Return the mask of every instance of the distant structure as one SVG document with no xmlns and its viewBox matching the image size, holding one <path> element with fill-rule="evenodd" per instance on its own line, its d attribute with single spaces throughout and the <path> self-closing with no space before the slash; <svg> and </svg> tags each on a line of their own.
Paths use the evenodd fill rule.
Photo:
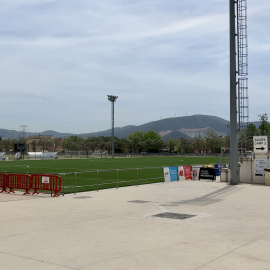
<svg viewBox="0 0 270 270">
<path fill-rule="evenodd" d="M 117 96 L 111 95 L 107 95 L 108 99 L 111 103 L 111 122 L 112 128 L 111 139 L 112 155 L 112 159 L 114 156 L 114 103 L 115 103 L 117 98 L 119 97 Z"/>
<path fill-rule="evenodd" d="M 21 125 L 19 126 L 23 129 L 22 132 L 22 137 L 25 138 L 25 135 L 26 127 L 28 127 L 28 125 Z"/>
<path fill-rule="evenodd" d="M 31 136 L 28 136 L 26 140 L 27 148 L 29 152 L 41 152 L 45 150 L 50 150 L 51 152 L 54 148 L 54 136 L 50 135 L 35 135 Z M 60 150 L 59 148 L 58 150 Z"/>
<path fill-rule="evenodd" d="M 239 184 L 238 155 L 238 145 L 237 132 L 241 129 L 247 126 L 249 116 L 248 109 L 248 90 L 247 79 L 246 77 L 248 73 L 247 32 L 247 25 L 246 0 L 229 0 L 230 20 L 230 167 L 231 175 L 230 184 Z M 236 124 L 238 119 L 238 125 Z"/>
</svg>

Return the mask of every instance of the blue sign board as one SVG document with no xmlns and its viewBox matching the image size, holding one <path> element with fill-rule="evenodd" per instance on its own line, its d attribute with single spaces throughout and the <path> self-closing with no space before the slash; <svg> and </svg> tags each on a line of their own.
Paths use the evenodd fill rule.
<svg viewBox="0 0 270 270">
<path fill-rule="evenodd" d="M 169 167 L 170 175 L 170 180 L 173 181 L 178 181 L 178 167 L 176 166 L 171 166 L 173 167 Z"/>
</svg>

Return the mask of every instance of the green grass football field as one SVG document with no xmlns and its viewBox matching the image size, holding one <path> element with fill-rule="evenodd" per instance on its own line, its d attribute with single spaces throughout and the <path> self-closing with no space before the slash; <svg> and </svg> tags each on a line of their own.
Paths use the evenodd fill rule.
<svg viewBox="0 0 270 270">
<path fill-rule="evenodd" d="M 147 156 L 149 157 L 133 157 L 113 158 L 79 159 L 67 159 L 45 160 L 32 160 L 4 161 L 0 162 L 0 173 L 25 173 L 32 174 L 36 173 L 53 174 L 59 174 L 63 179 L 63 193 L 69 193 L 87 191 L 109 188 L 116 188 L 124 186 L 154 183 L 163 181 L 163 172 L 162 167 L 170 166 L 193 165 L 215 164 L 219 162 L 219 157 L 210 156 L 196 157 L 179 156 L 169 157 Z"/>
</svg>

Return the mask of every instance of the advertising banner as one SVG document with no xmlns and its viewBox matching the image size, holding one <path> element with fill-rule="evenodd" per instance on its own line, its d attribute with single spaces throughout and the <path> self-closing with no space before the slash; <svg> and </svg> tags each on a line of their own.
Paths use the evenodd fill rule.
<svg viewBox="0 0 270 270">
<path fill-rule="evenodd" d="M 191 172 L 191 166 L 183 166 L 184 170 L 185 180 L 191 180 L 192 179 Z"/>
<path fill-rule="evenodd" d="M 184 170 L 183 166 L 179 166 L 178 169 L 179 176 L 179 180 L 185 180 L 184 171 Z"/>
<path fill-rule="evenodd" d="M 176 181 L 178 181 L 178 168 L 177 166 L 174 166 L 170 167 L 164 167 L 163 170 L 165 182 Z"/>
<path fill-rule="evenodd" d="M 209 179 L 213 181 L 214 180 L 216 180 L 216 172 L 215 168 L 209 168 L 204 167 L 200 168 L 199 176 L 199 180 L 202 179 Z"/>
<path fill-rule="evenodd" d="M 172 166 L 174 167 L 169 167 L 170 173 L 170 180 L 173 181 L 177 181 L 178 179 L 178 167 L 176 166 Z"/>
<path fill-rule="evenodd" d="M 169 167 L 165 167 L 163 168 L 164 180 L 166 182 L 170 182 L 170 174 Z"/>
<path fill-rule="evenodd" d="M 179 176 L 179 180 L 190 180 L 192 179 L 191 174 L 191 166 L 179 166 L 178 168 Z"/>
<path fill-rule="evenodd" d="M 201 166 L 192 166 L 192 180 L 199 180 L 199 174 Z"/>
</svg>

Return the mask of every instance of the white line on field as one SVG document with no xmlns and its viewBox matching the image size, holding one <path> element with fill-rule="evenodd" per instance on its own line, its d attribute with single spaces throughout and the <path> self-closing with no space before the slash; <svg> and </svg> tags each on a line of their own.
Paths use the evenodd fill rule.
<svg viewBox="0 0 270 270">
<path fill-rule="evenodd" d="M 153 203 L 153 204 L 163 211 L 166 212 L 171 212 L 171 211 L 167 209 L 163 206 L 157 203 Z"/>
<path fill-rule="evenodd" d="M 158 203 L 153 203 L 153 205 L 154 205 L 164 212 L 169 213 L 167 212 L 171 213 L 171 211 L 166 208 Z M 157 212 L 149 214 L 144 215 L 144 217 L 149 218 L 153 218 L 154 215 L 159 214 L 160 214 L 160 211 L 157 211 Z"/>
</svg>

